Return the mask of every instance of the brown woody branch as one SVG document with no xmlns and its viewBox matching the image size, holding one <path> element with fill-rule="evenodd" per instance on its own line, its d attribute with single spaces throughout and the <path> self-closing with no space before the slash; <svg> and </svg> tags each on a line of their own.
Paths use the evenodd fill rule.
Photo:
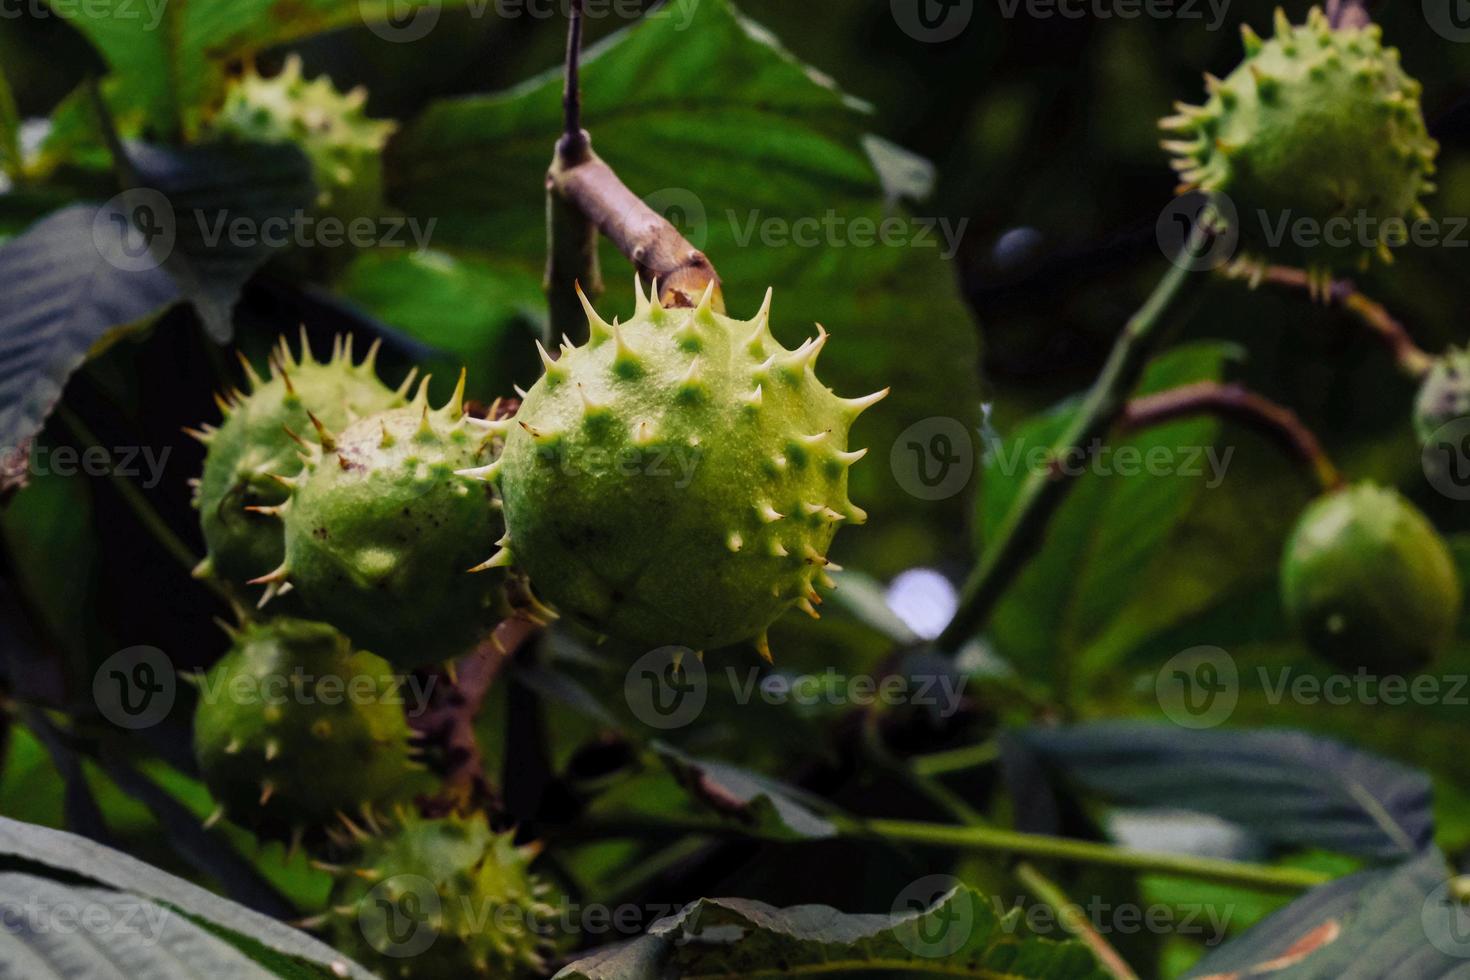
<svg viewBox="0 0 1470 980">
<path fill-rule="evenodd" d="M 713 304 L 718 311 L 725 311 L 720 281 L 711 263 L 664 218 L 643 202 L 591 148 L 590 136 L 581 126 L 580 67 L 583 19 L 582 0 L 570 9 L 563 99 L 564 125 L 546 180 L 547 195 L 548 261 L 545 283 L 550 307 L 551 338 L 562 334 L 581 339 L 587 327 L 575 289 L 578 284 L 594 300 L 602 294 L 603 284 L 597 250 L 599 233 L 606 235 L 635 267 L 645 283 L 659 282 L 661 302 L 666 306 L 695 306 L 709 286 L 714 284 Z"/>
<path fill-rule="evenodd" d="M 708 258 L 687 241 L 669 221 L 644 203 L 587 144 L 583 159 L 564 160 L 560 150 L 547 176 L 547 189 L 574 206 L 632 262 L 645 281 L 658 280 L 662 302 L 667 306 L 696 306 L 709 284 L 715 284 L 715 308 L 724 310 L 719 278 Z"/>
<path fill-rule="evenodd" d="M 1344 480 L 1323 449 L 1318 439 L 1293 412 L 1240 385 L 1205 381 L 1134 399 L 1129 402 L 1120 421 L 1121 428 L 1135 430 L 1201 414 L 1211 414 L 1245 426 L 1269 438 L 1306 466 L 1324 490 L 1332 490 L 1341 486 Z"/>
<path fill-rule="evenodd" d="M 1389 313 L 1386 307 L 1361 293 L 1350 279 L 1333 279 L 1323 283 L 1302 269 L 1287 266 L 1235 263 L 1221 267 L 1220 272 L 1227 278 L 1248 281 L 1253 288 L 1261 282 L 1303 290 L 1328 305 L 1337 305 L 1350 313 L 1372 332 L 1388 349 L 1402 371 L 1411 377 L 1422 378 L 1432 367 L 1434 359 L 1414 342 L 1404 325 Z"/>
<path fill-rule="evenodd" d="M 499 801 L 485 774 L 482 755 L 474 730 L 474 721 L 500 672 L 510 663 L 513 653 L 541 629 L 541 625 L 522 618 L 510 618 L 500 623 L 490 637 L 454 664 L 453 670 L 437 669 L 430 675 L 436 681 L 427 710 L 409 721 L 416 734 L 417 747 L 444 775 L 438 794 L 420 801 L 420 809 L 428 816 L 437 816 L 495 805 Z"/>
</svg>

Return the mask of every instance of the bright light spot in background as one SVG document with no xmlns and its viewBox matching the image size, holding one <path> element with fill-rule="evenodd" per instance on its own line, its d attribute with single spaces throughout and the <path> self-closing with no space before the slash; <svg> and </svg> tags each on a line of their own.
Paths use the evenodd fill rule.
<svg viewBox="0 0 1470 980">
<path fill-rule="evenodd" d="M 18 131 L 18 140 L 23 161 L 30 161 L 38 154 L 44 140 L 51 130 L 51 120 L 43 118 L 31 118 L 21 122 Z M 7 193 L 13 189 L 10 178 L 0 172 L 0 193 Z"/>
<path fill-rule="evenodd" d="M 1106 821 L 1106 829 L 1116 842 L 1128 848 L 1166 853 L 1187 854 L 1233 860 L 1257 861 L 1266 859 L 1265 848 L 1253 836 L 1236 825 L 1208 814 L 1179 810 L 1130 810 L 1115 810 Z"/>
<path fill-rule="evenodd" d="M 901 573 L 889 584 L 885 597 L 886 604 L 918 637 L 931 640 L 938 636 L 954 615 L 957 607 L 957 592 L 947 578 L 935 570 L 926 568 L 914 568 Z"/>
</svg>

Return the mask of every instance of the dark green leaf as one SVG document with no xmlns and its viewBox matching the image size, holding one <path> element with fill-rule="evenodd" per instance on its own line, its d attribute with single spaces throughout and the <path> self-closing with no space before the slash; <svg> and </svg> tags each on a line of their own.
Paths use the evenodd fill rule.
<svg viewBox="0 0 1470 980">
<path fill-rule="evenodd" d="M 656 742 L 653 747 L 675 778 L 707 809 L 737 820 L 746 825 L 755 824 L 788 839 L 809 839 L 831 837 L 838 832 L 832 822 L 814 812 L 812 808 L 821 804 L 800 791 L 777 780 L 730 765 L 691 757 L 666 744 Z"/>
<path fill-rule="evenodd" d="M 1028 934 L 1018 908 L 998 916 L 995 903 L 969 888 L 956 888 L 928 907 L 887 914 L 845 914 L 827 906 L 808 905 L 782 909 L 746 899 L 703 899 L 654 924 L 645 937 L 580 958 L 557 975 L 558 980 L 658 980 L 796 975 L 814 967 L 828 972 L 873 970 L 1005 980 L 1097 980 L 1106 977 L 1087 948 L 1076 942 L 1059 943 Z"/>
<path fill-rule="evenodd" d="M 1470 910 L 1449 896 L 1449 868 L 1439 850 L 1431 849 L 1395 869 L 1360 873 L 1319 887 L 1265 920 L 1236 941 L 1223 946 L 1196 965 L 1189 977 L 1269 976 L 1274 980 L 1341 980 L 1352 976 L 1380 980 L 1462 980 L 1470 976 L 1470 947 L 1465 926 L 1470 920 Z"/>
<path fill-rule="evenodd" d="M 68 980 L 128 980 L 145 977 L 155 980 L 192 980 L 202 975 L 228 980 L 250 980 L 275 976 L 232 945 L 205 930 L 174 909 L 137 896 L 101 888 L 68 885 L 27 874 L 0 871 L 0 912 L 5 922 L 0 934 L 0 976 Z"/>
<path fill-rule="evenodd" d="M 192 0 L 186 4 L 167 0 L 98 0 L 82 4 L 51 0 L 53 8 L 85 35 L 107 61 L 114 84 L 108 87 L 116 112 L 139 112 L 151 130 L 164 138 L 194 135 L 206 110 L 221 96 L 226 63 L 267 47 L 357 24 L 379 24 L 394 16 L 399 23 L 403 12 L 396 0 Z M 424 14 L 436 20 L 445 0 L 420 0 L 414 5 L 429 8 Z M 464 0 L 449 0 L 448 6 L 461 5 Z"/>
<path fill-rule="evenodd" d="M 171 149 L 136 143 L 128 145 L 129 160 L 142 184 L 164 195 L 153 207 L 160 212 L 148 220 L 167 222 L 174 230 L 171 252 L 159 256 L 198 312 L 209 334 L 220 343 L 228 340 L 233 332 L 231 313 L 244 282 L 275 252 L 290 245 L 292 221 L 304 217 L 315 193 L 309 163 L 299 149 L 292 145 L 220 144 Z"/>
<path fill-rule="evenodd" d="M 0 292 L 6 299 L 0 310 L 0 448 L 13 449 L 37 433 L 59 398 L 68 378 L 95 347 L 105 343 L 110 334 L 148 319 L 179 298 L 179 291 L 168 274 L 156 266 L 128 272 L 103 256 L 124 247 L 126 216 L 116 210 L 76 204 L 45 219 L 0 248 Z"/>
<path fill-rule="evenodd" d="M 369 974 L 321 943 L 270 918 L 233 903 L 206 890 L 114 850 L 78 836 L 0 817 L 0 854 L 104 884 L 119 891 L 168 905 L 188 916 L 248 938 L 277 953 L 324 968 L 339 976 L 350 975 L 371 978 Z"/>
<path fill-rule="evenodd" d="M 992 619 L 992 631 L 1001 653 L 1032 676 L 1060 683 L 1069 667 L 1098 645 L 1132 643 L 1186 612 L 1199 596 L 1182 597 L 1166 604 L 1141 584 L 1152 563 L 1165 554 L 1172 532 L 1212 478 L 1207 451 L 1215 449 L 1219 426 L 1214 420 L 1194 418 L 1107 440 L 1097 464 L 1080 477 L 1049 527 L 1044 543 L 1007 591 Z M 995 533 L 1027 473 L 1066 425 L 1075 407 L 1070 403 L 1026 425 L 986 454 L 977 523 L 982 541 Z M 1155 392 L 1192 382 L 1220 378 L 1229 362 L 1241 355 L 1231 344 L 1199 343 L 1176 349 L 1155 360 L 1138 387 L 1139 394 Z M 1141 467 L 1152 451 L 1167 461 L 1169 470 L 1158 476 Z M 1147 610 L 1141 625 L 1125 619 L 1132 609 Z M 1136 462 L 1119 465 L 1122 452 L 1137 453 Z M 1121 624 L 1132 636 L 1115 636 Z"/>
<path fill-rule="evenodd" d="M 1026 729 L 1014 735 L 1064 775 L 1108 800 L 1131 805 L 1196 810 L 1236 823 L 1264 840 L 1278 846 L 1323 848 L 1371 858 L 1404 858 L 1419 853 L 1433 837 L 1430 782 L 1423 773 L 1330 740 L 1287 730 L 1236 731 L 1232 730 L 1189 731 L 1173 725 L 1132 722 L 1099 722 L 1056 729 Z"/>
</svg>

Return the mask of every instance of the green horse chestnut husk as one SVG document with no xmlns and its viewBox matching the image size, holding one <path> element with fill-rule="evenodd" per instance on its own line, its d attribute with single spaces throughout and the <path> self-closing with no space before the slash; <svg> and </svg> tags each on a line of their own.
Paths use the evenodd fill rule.
<svg viewBox="0 0 1470 980">
<path fill-rule="evenodd" d="M 1274 37 L 1265 41 L 1243 25 L 1245 58 L 1224 80 L 1206 74 L 1208 97 L 1203 105 L 1176 104 L 1176 112 L 1159 123 L 1171 136 L 1163 144 L 1180 176 L 1180 192 L 1196 190 L 1226 194 L 1235 210 L 1243 249 L 1252 258 L 1291 262 L 1318 270 L 1365 264 L 1374 253 L 1387 260 L 1407 229 L 1406 220 L 1427 217 L 1419 198 L 1431 191 L 1437 145 L 1428 135 L 1420 105 L 1421 85 L 1401 68 L 1397 49 L 1384 47 L 1378 25 L 1332 28 L 1320 8 L 1312 8 L 1304 25 L 1292 25 L 1278 8 Z M 1296 223 L 1310 221 L 1316 235 L 1273 234 L 1281 221 Z"/>
<path fill-rule="evenodd" d="M 491 486 L 477 478 L 493 463 L 498 426 L 463 411 L 464 374 L 449 401 L 437 410 L 429 407 L 426 377 L 409 406 L 360 418 L 337 434 L 321 424 L 298 475 L 280 480 L 290 495 L 282 504 L 260 509 L 281 519 L 284 529 L 284 556 L 277 568 L 253 581 L 271 588 L 293 590 L 309 613 L 328 622 L 399 667 L 422 666 L 462 654 L 494 624 L 502 610 L 502 580 L 496 576 L 468 573 L 498 567 L 485 559 L 502 535 L 499 505 Z"/>
<path fill-rule="evenodd" d="M 711 284 L 698 308 L 666 308 L 639 284 L 636 314 L 628 322 L 608 324 L 582 295 L 589 320 L 589 341 L 578 348 L 565 344 L 557 360 L 541 349 L 545 372 L 525 395 L 491 475 L 502 491 L 508 542 L 503 557 L 526 572 L 538 593 L 566 617 L 602 638 L 634 647 L 681 645 L 698 651 L 751 640 L 769 658 L 766 627 L 793 605 L 816 615 L 817 587 L 835 567 L 826 555 L 839 526 L 867 518 L 847 495 L 848 470 L 866 451 L 848 449 L 849 429 L 860 414 L 887 393 L 841 399 L 817 379 L 814 365 L 827 340 L 825 329 L 793 351 L 782 347 L 769 330 L 769 299 L 752 321 L 736 320 L 713 311 Z"/>
<path fill-rule="evenodd" d="M 199 695 L 194 724 L 194 750 L 202 776 L 220 806 L 220 815 L 276 836 L 330 825 L 339 816 L 395 804 L 426 788 L 427 771 L 413 759 L 400 678 L 380 656 L 354 649 L 345 636 L 327 624 L 284 617 L 261 623 L 248 623 L 235 634 L 232 647 L 198 683 Z"/>
<path fill-rule="evenodd" d="M 1397 492 L 1367 483 L 1325 494 L 1304 511 L 1286 545 L 1280 577 L 1283 606 L 1298 633 L 1313 650 L 1339 666 L 1385 671 L 1405 671 L 1424 667 L 1452 640 L 1463 597 L 1455 563 L 1443 539 L 1425 517 Z"/>
<path fill-rule="evenodd" d="M 300 357 L 293 355 L 283 338 L 271 356 L 268 377 L 262 378 L 242 356 L 247 375 L 247 391 L 236 390 L 217 399 L 223 416 L 221 423 L 189 431 L 207 447 L 203 469 L 195 485 L 194 499 L 207 552 L 196 573 L 239 586 L 279 565 L 285 552 L 280 525 L 259 513 L 258 508 L 279 505 L 288 496 L 279 479 L 294 477 L 301 469 L 300 446 L 293 434 L 308 432 L 312 415 L 329 427 L 344 427 L 354 418 L 404 404 L 408 381 L 395 392 L 384 385 L 375 374 L 376 343 L 361 363 L 353 363 L 351 336 L 338 339 L 328 361 L 316 360 L 302 331 Z"/>
<path fill-rule="evenodd" d="M 547 902 L 554 889 L 529 870 L 536 848 L 515 846 L 512 833 L 493 833 L 480 816 L 424 819 L 411 812 L 400 812 L 394 825 L 382 834 L 365 838 L 351 870 L 343 869 L 332 893 L 333 912 L 327 923 L 333 945 L 388 976 L 416 980 L 469 977 L 524 980 L 545 975 L 555 908 Z M 415 925 L 405 934 L 402 922 Z"/>
</svg>

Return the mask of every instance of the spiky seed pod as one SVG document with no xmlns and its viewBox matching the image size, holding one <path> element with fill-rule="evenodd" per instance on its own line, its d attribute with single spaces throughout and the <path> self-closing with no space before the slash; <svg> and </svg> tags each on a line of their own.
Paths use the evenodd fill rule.
<svg viewBox="0 0 1470 980">
<path fill-rule="evenodd" d="M 462 408 L 463 374 L 458 388 L 443 408 L 430 409 L 425 378 L 409 406 L 361 418 L 337 434 L 321 425 L 301 473 L 289 481 L 290 499 L 272 511 L 284 519 L 285 556 L 278 568 L 255 581 L 263 585 L 294 586 L 306 608 L 397 665 L 410 668 L 462 654 L 497 617 L 502 582 L 497 576 L 473 574 L 502 532 L 494 488 L 479 478 L 487 475 L 503 425 L 466 416 Z"/>
<path fill-rule="evenodd" d="M 1415 405 L 1415 428 L 1421 442 L 1427 442 L 1441 426 L 1462 419 L 1470 419 L 1470 348 L 1449 351 L 1435 360 L 1418 393 Z"/>
<path fill-rule="evenodd" d="M 1245 59 L 1225 80 L 1206 75 L 1209 96 L 1202 107 L 1176 103 L 1177 113 L 1160 121 L 1169 136 L 1163 143 L 1181 177 L 1180 190 L 1222 191 L 1231 199 L 1238 215 L 1242 247 L 1251 254 L 1321 269 L 1366 263 L 1374 251 L 1389 261 L 1394 229 L 1383 222 L 1426 215 L 1418 198 L 1431 190 L 1437 144 L 1428 136 L 1420 105 L 1421 85 L 1400 68 L 1398 50 L 1383 47 L 1378 25 L 1332 30 L 1320 8 L 1310 10 L 1306 25 L 1293 26 L 1278 7 L 1274 37 L 1265 41 L 1243 25 Z M 1314 244 L 1279 223 L 1311 219 L 1321 240 Z M 1328 227 L 1330 219 L 1345 219 L 1358 225 Z"/>
<path fill-rule="evenodd" d="M 664 309 L 638 285 L 637 315 L 625 324 L 607 324 L 586 301 L 591 339 L 553 360 L 542 350 L 546 372 L 527 393 L 506 442 L 499 472 L 511 551 L 538 591 L 563 613 L 596 633 L 639 647 L 678 644 L 701 650 L 753 639 L 768 657 L 764 629 L 793 604 L 815 615 L 816 585 L 833 568 L 826 555 L 840 523 L 861 523 L 866 516 L 847 496 L 848 469 L 864 453 L 847 451 L 849 427 L 861 412 L 887 393 L 843 400 L 818 381 L 813 366 L 828 336 L 824 330 L 796 350 L 787 350 L 769 333 L 769 302 L 747 323 L 713 312 L 708 291 L 699 308 Z"/>
<path fill-rule="evenodd" d="M 297 619 L 283 618 L 243 627 L 230 650 L 199 682 L 199 699 L 194 722 L 194 747 L 201 774 L 227 816 L 276 837 L 333 823 L 339 813 L 359 814 L 364 808 L 392 805 L 428 788 L 428 772 L 410 758 L 410 736 L 399 679 L 387 662 L 371 653 L 353 650 L 345 636 L 326 624 Z"/>
<path fill-rule="evenodd" d="M 332 944 L 387 977 L 432 980 L 453 977 L 492 977 L 501 980 L 518 980 L 544 974 L 554 908 L 547 901 L 553 889 L 528 870 L 535 848 L 514 846 L 511 833 L 494 834 L 481 817 L 424 819 L 406 812 L 386 834 L 365 840 L 355 871 L 344 872 L 333 892 L 328 929 Z"/>
<path fill-rule="evenodd" d="M 1397 492 L 1367 483 L 1325 495 L 1306 508 L 1288 541 L 1281 570 L 1282 603 L 1299 634 L 1319 654 L 1344 667 L 1400 672 L 1425 666 L 1452 639 L 1462 596 L 1457 570 L 1447 546 L 1428 520 Z"/>
<path fill-rule="evenodd" d="M 310 160 L 318 193 L 318 206 L 343 216 L 372 213 L 381 191 L 381 151 L 397 125 L 394 121 L 370 119 L 364 112 L 367 92 L 362 86 L 345 93 L 339 92 L 325 75 L 309 81 L 302 77 L 301 57 L 291 54 L 279 74 L 266 79 L 251 69 L 232 82 L 221 106 L 208 127 L 218 137 L 264 143 L 295 142 Z"/>
<path fill-rule="evenodd" d="M 300 357 L 294 356 L 283 338 L 272 356 L 269 377 L 263 380 L 246 362 L 248 394 L 237 391 L 218 399 L 224 418 L 218 427 L 206 426 L 194 433 L 208 448 L 194 497 L 208 554 L 199 574 L 212 574 L 226 582 L 239 585 L 279 565 L 285 552 L 280 525 L 255 508 L 269 508 L 283 503 L 288 492 L 277 478 L 294 476 L 300 469 L 299 445 L 291 434 L 309 432 L 313 415 L 324 424 L 338 429 L 359 416 L 406 404 L 403 391 L 393 392 L 378 380 L 374 367 L 376 345 L 360 363 L 353 363 L 351 338 L 339 339 L 330 358 L 323 363 L 314 358 L 303 332 Z"/>
</svg>

